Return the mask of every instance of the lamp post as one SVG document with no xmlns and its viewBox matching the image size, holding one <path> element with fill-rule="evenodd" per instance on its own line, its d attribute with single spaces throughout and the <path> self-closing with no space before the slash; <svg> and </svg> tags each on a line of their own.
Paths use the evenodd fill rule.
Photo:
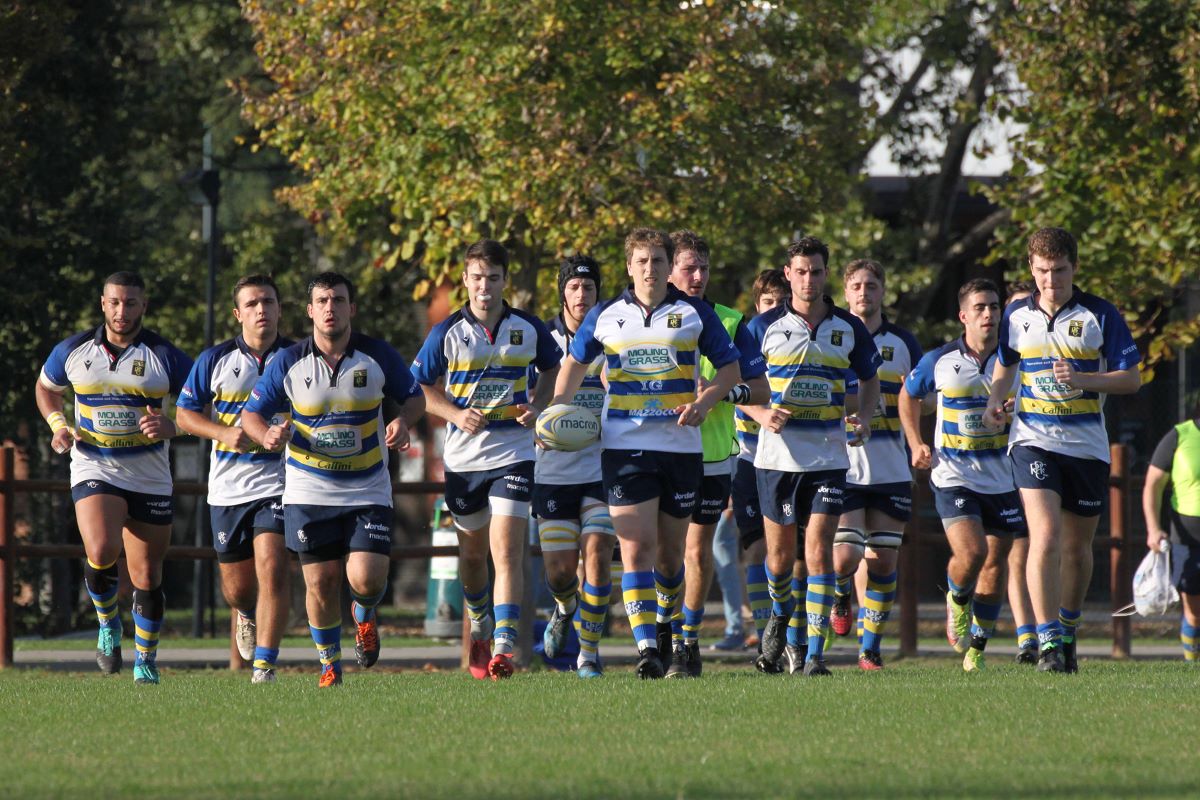
<svg viewBox="0 0 1200 800">
<path fill-rule="evenodd" d="M 204 349 L 214 345 L 215 325 L 215 295 L 220 246 L 220 231 L 218 221 L 220 177 L 213 164 L 212 151 L 212 131 L 205 131 L 203 139 L 203 158 L 201 170 L 191 172 L 183 179 L 189 188 L 189 195 L 193 202 L 202 205 L 202 239 L 207 245 L 207 263 L 205 334 Z M 206 603 L 211 606 L 213 573 L 210 561 L 196 561 L 193 571 L 193 603 L 192 636 L 199 639 L 203 634 L 203 613 Z M 209 534 L 206 497 L 197 495 L 194 544 L 199 547 L 208 545 Z M 209 441 L 198 437 L 197 479 L 203 483 L 207 477 Z"/>
</svg>

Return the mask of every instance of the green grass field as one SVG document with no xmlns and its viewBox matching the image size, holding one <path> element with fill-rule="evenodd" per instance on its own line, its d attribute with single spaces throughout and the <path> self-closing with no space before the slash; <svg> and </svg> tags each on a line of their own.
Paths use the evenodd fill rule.
<svg viewBox="0 0 1200 800">
<path fill-rule="evenodd" d="M 627 670 L 613 670 L 601 681 L 580 681 L 571 674 L 526 673 L 504 683 L 476 682 L 463 673 L 348 673 L 342 689 L 317 691 L 314 670 L 284 672 L 275 686 L 251 686 L 246 673 L 165 671 L 160 687 L 136 687 L 130 677 L 23 670 L 0 672 L 0 795 L 15 797 L 476 797 L 636 798 L 854 796 L 922 797 L 1184 797 L 1200 793 L 1200 764 L 1192 750 L 1200 701 L 1200 670 L 1180 662 L 1085 662 L 1080 676 L 1043 675 L 1011 664 L 993 663 L 985 674 L 965 675 L 952 659 L 898 661 L 878 675 L 840 668 L 826 680 L 760 676 L 744 669 L 713 668 L 698 682 L 640 682 Z"/>
</svg>

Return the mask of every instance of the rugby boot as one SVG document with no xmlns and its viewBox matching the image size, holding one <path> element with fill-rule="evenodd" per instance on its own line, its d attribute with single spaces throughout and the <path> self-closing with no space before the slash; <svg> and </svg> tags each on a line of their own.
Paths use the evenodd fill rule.
<svg viewBox="0 0 1200 800">
<path fill-rule="evenodd" d="M 971 603 L 959 604 L 954 600 L 952 592 L 946 591 L 946 635 L 948 643 L 959 654 L 965 653 L 969 643 L 968 634 L 970 626 L 971 610 Z"/>
<path fill-rule="evenodd" d="M 862 671 L 876 671 L 883 670 L 884 667 L 880 653 L 875 651 L 864 651 L 859 654 L 858 665 Z"/>
<path fill-rule="evenodd" d="M 357 624 L 354 649 L 358 666 L 365 668 L 369 668 L 377 662 L 380 652 L 380 644 L 376 618 L 373 613 L 368 621 Z"/>
<path fill-rule="evenodd" d="M 274 683 L 278 680 L 274 669 L 269 669 L 254 668 L 251 681 L 252 684 L 261 684 Z"/>
<path fill-rule="evenodd" d="M 553 611 L 545 629 L 543 639 L 544 654 L 548 658 L 555 658 L 564 651 L 567 645 L 570 628 L 572 624 L 572 615 L 563 613 L 556 602 Z"/>
<path fill-rule="evenodd" d="M 805 661 L 803 671 L 803 675 L 807 677 L 818 676 L 828 676 L 832 674 L 826 665 L 824 660 L 820 658 L 811 658 Z"/>
<path fill-rule="evenodd" d="M 238 651 L 243 661 L 253 661 L 256 642 L 256 624 L 254 620 L 244 616 L 239 611 L 237 615 L 235 639 Z"/>
<path fill-rule="evenodd" d="M 672 647 L 670 663 L 665 673 L 665 678 L 685 678 L 690 677 L 688 673 L 688 659 L 687 648 L 682 642 Z"/>
<path fill-rule="evenodd" d="M 1062 648 L 1062 653 L 1063 671 L 1068 674 L 1074 674 L 1078 673 L 1077 647 L 1077 641 L 1073 638 L 1068 642 L 1064 637 Z"/>
<path fill-rule="evenodd" d="M 806 653 L 804 649 L 790 644 L 785 646 L 783 658 L 783 666 L 789 674 L 794 675 L 803 672 Z"/>
<path fill-rule="evenodd" d="M 649 647 L 639 651 L 639 659 L 636 666 L 635 671 L 638 677 L 642 679 L 659 679 L 664 677 L 664 672 L 661 659 L 658 650 L 652 647 Z"/>
<path fill-rule="evenodd" d="M 783 653 L 786 643 L 786 634 L 789 623 L 789 616 L 772 614 L 763 632 L 761 646 L 762 655 L 767 661 L 778 662 Z"/>
<path fill-rule="evenodd" d="M 1014 660 L 1016 664 L 1023 665 L 1036 665 L 1038 662 L 1038 655 L 1035 647 L 1024 647 L 1019 649 L 1017 654 Z"/>
<path fill-rule="evenodd" d="M 343 682 L 341 673 L 335 669 L 331 666 L 324 666 L 319 677 L 318 688 L 328 688 L 342 685 Z"/>
<path fill-rule="evenodd" d="M 849 594 L 837 597 L 830 616 L 830 625 L 834 634 L 838 636 L 848 636 L 854 624 L 854 617 L 851 611 L 851 603 Z"/>
<path fill-rule="evenodd" d="M 133 670 L 135 684 L 158 684 L 160 681 L 159 672 L 154 662 L 145 662 L 141 663 L 135 663 Z"/>
<path fill-rule="evenodd" d="M 1040 653 L 1037 665 L 1037 671 L 1042 672 L 1065 673 L 1065 668 L 1062 657 L 1062 648 L 1058 646 L 1044 648 Z"/>
<path fill-rule="evenodd" d="M 113 626 L 100 626 L 96 654 L 96 662 L 101 672 L 105 674 L 115 674 L 119 672 L 123 663 L 120 641 L 122 629 L 118 619 Z"/>
<path fill-rule="evenodd" d="M 496 653 L 489 662 L 487 667 L 488 675 L 495 681 L 510 678 L 514 672 L 514 663 L 512 653 Z"/>
</svg>

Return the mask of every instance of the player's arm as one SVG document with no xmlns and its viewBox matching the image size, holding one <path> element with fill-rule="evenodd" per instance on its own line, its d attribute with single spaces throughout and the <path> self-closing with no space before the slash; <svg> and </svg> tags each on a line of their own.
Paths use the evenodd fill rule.
<svg viewBox="0 0 1200 800">
<path fill-rule="evenodd" d="M 63 412 L 64 405 L 63 390 L 56 387 L 52 388 L 46 385 L 40 377 L 35 386 L 35 399 L 39 412 L 52 430 L 52 449 L 57 453 L 65 453 L 72 447 L 74 442 L 81 437 L 67 420 Z"/>
<path fill-rule="evenodd" d="M 290 439 L 292 433 L 290 418 L 277 425 L 270 424 L 275 414 L 288 407 L 289 399 L 284 387 L 285 359 L 278 356 L 267 368 L 256 384 L 249 399 L 243 407 L 240 415 L 241 427 L 251 438 L 269 452 L 281 452 Z"/>
<path fill-rule="evenodd" d="M 924 397 L 915 397 L 909 393 L 906 385 L 902 385 L 898 398 L 898 411 L 901 424 L 911 455 L 911 463 L 914 468 L 921 469 L 928 469 L 931 464 L 931 447 L 923 441 L 920 427 L 920 419 L 923 414 L 925 400 L 932 396 L 936 401 L 936 394 L 931 394 Z"/>
<path fill-rule="evenodd" d="M 470 434 L 477 434 L 486 428 L 487 424 L 486 416 L 479 410 L 475 408 L 460 408 L 450 400 L 442 387 L 441 380 L 432 385 L 420 384 L 425 400 L 425 410 L 429 413 L 453 424 L 460 429 Z"/>
<path fill-rule="evenodd" d="M 1070 362 L 1060 358 L 1053 363 L 1053 374 L 1057 382 L 1079 390 L 1118 395 L 1135 393 L 1141 386 L 1140 371 L 1136 365 L 1127 369 L 1104 372 L 1083 372 L 1076 370 Z"/>
<path fill-rule="evenodd" d="M 739 352 L 740 379 L 723 399 L 736 405 L 758 405 L 768 402 L 770 398 L 770 388 L 767 376 L 766 363 L 755 338 L 744 321 L 740 321 L 735 328 L 733 341 Z"/>
<path fill-rule="evenodd" d="M 555 384 L 560 367 L 557 365 L 539 374 L 539 378 L 529 402 L 519 405 L 522 413 L 517 419 L 518 423 L 525 427 L 532 427 L 535 423 L 538 416 L 549 405 L 554 394 Z"/>
<path fill-rule="evenodd" d="M 1160 518 L 1163 495 L 1169 481 L 1169 473 L 1152 464 L 1147 471 L 1142 497 L 1142 506 L 1147 532 L 1146 543 L 1149 550 L 1158 550 L 1162 542 L 1167 540 L 1167 534 L 1161 527 Z"/>
<path fill-rule="evenodd" d="M 993 371 L 991 388 L 983 421 L 994 430 L 1002 430 L 1008 419 L 1006 405 L 1015 380 L 1019 372 L 1019 362 L 1005 364 L 998 360 Z"/>
<path fill-rule="evenodd" d="M 695 401 L 679 406 L 675 410 L 679 416 L 677 424 L 681 426 L 697 426 L 702 424 L 708 413 L 716 404 L 727 397 L 732 389 L 740 380 L 741 373 L 739 362 L 735 359 L 718 368 L 711 381 L 699 392 Z"/>
<path fill-rule="evenodd" d="M 587 374 L 588 365 L 578 362 L 572 355 L 568 355 L 562 362 L 557 371 L 553 386 L 553 395 L 548 404 L 553 405 L 571 402 Z M 539 380 L 538 388 L 542 387 L 543 381 Z M 546 380 L 545 385 L 551 385 L 550 381 Z"/>
<path fill-rule="evenodd" d="M 859 380 L 859 409 L 875 409 L 879 403 L 880 391 L 880 380 L 877 373 L 869 378 Z M 864 414 L 865 419 L 857 413 L 846 416 L 845 422 L 852 427 L 852 435 L 848 442 L 848 446 L 862 446 L 870 437 L 870 417 Z"/>
<path fill-rule="evenodd" d="M 239 453 L 248 452 L 254 442 L 241 426 L 228 426 L 213 420 L 209 414 L 194 411 L 177 405 L 175 420 L 177 425 L 183 432 L 222 443 L 229 449 Z"/>
</svg>

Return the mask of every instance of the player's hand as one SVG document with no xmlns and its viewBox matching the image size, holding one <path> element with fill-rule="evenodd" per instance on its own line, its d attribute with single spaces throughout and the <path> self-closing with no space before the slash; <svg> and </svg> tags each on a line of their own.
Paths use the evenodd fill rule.
<svg viewBox="0 0 1200 800">
<path fill-rule="evenodd" d="M 1156 552 L 1161 552 L 1165 550 L 1164 545 L 1168 545 L 1169 540 L 1166 532 L 1157 527 L 1148 531 L 1146 543 L 1149 551 Z"/>
<path fill-rule="evenodd" d="M 288 419 L 277 425 L 270 426 L 263 438 L 262 447 L 269 452 L 280 452 L 290 440 L 292 432 L 291 429 L 291 420 Z"/>
<path fill-rule="evenodd" d="M 517 417 L 517 422 L 525 428 L 530 428 L 534 426 L 538 417 L 543 409 L 531 403 L 519 404 L 516 407 L 522 411 L 521 415 Z"/>
<path fill-rule="evenodd" d="M 1003 406 L 1004 412 L 1010 416 L 1015 412 L 1016 398 L 1014 397 L 1009 397 L 1005 402 Z"/>
<path fill-rule="evenodd" d="M 847 442 L 848 446 L 855 447 L 862 446 L 869 440 L 871 433 L 869 424 L 864 424 L 857 415 L 849 415 L 844 418 L 844 422 L 850 429 L 851 435 Z"/>
<path fill-rule="evenodd" d="M 1056 382 L 1073 388 L 1077 388 L 1076 381 L 1078 373 L 1071 363 L 1059 357 L 1053 364 L 1053 375 Z"/>
<path fill-rule="evenodd" d="M 488 423 L 486 416 L 480 410 L 473 408 L 466 408 L 460 410 L 453 422 L 458 428 L 471 435 L 475 435 L 486 428 Z"/>
<path fill-rule="evenodd" d="M 983 422 L 984 426 L 994 431 L 1002 430 L 1008 421 L 1008 413 L 1006 410 L 1007 403 L 995 404 L 990 399 L 983 416 Z"/>
<path fill-rule="evenodd" d="M 176 430 L 172 421 L 161 414 L 159 410 L 146 405 L 146 414 L 139 419 L 139 427 L 143 435 L 153 440 L 165 440 L 175 436 Z"/>
<path fill-rule="evenodd" d="M 780 408 L 771 408 L 769 414 L 765 421 L 761 422 L 762 427 L 776 434 L 780 434 L 792 416 L 787 410 Z"/>
<path fill-rule="evenodd" d="M 912 450 L 911 459 L 912 467 L 916 469 L 929 469 L 931 465 L 931 447 L 927 444 L 923 444 Z"/>
<path fill-rule="evenodd" d="M 402 417 L 398 417 L 387 424 L 385 428 L 385 445 L 388 449 L 404 451 L 408 449 L 411 443 L 409 430 L 406 422 Z"/>
<path fill-rule="evenodd" d="M 249 435 L 239 426 L 227 427 L 218 440 L 227 448 L 238 453 L 247 453 L 255 444 Z"/>
<path fill-rule="evenodd" d="M 61 454 L 67 453 L 72 447 L 75 441 L 83 439 L 73 426 L 68 426 L 55 431 L 52 436 L 51 446 L 54 452 Z"/>
<path fill-rule="evenodd" d="M 702 424 L 707 415 L 707 411 L 696 402 L 682 405 L 673 409 L 674 413 L 678 415 L 677 425 L 682 427 L 687 426 L 695 427 Z"/>
</svg>

